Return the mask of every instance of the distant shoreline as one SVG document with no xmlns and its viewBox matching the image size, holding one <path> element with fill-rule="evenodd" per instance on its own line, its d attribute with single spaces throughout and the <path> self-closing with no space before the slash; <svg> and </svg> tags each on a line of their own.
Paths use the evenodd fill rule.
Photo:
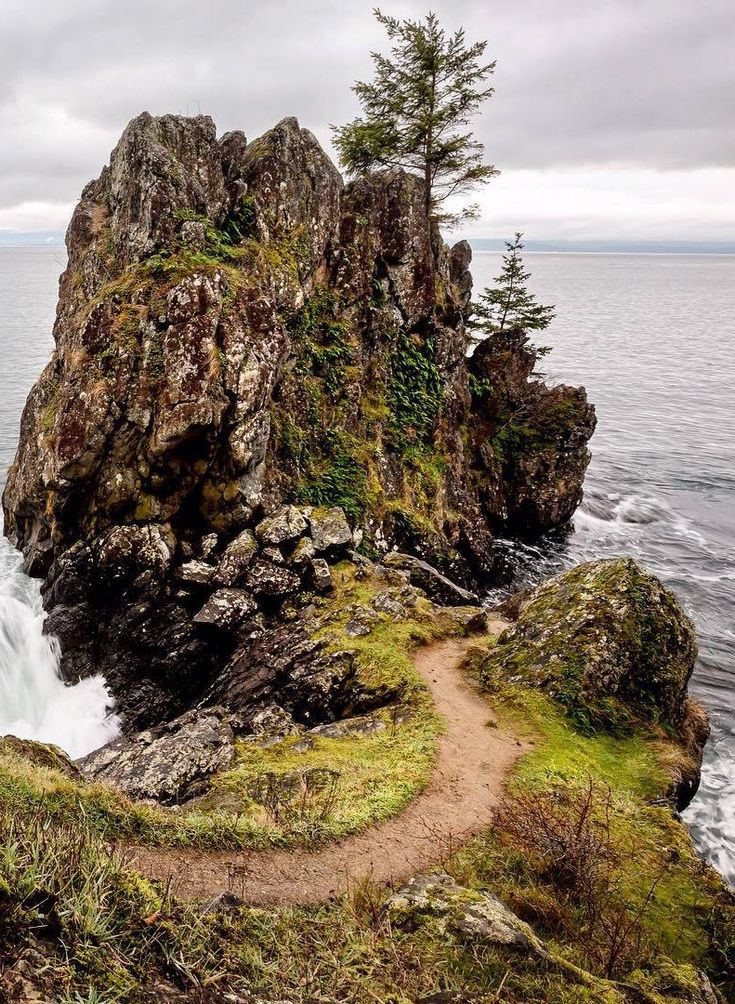
<svg viewBox="0 0 735 1004">
<path fill-rule="evenodd" d="M 581 241 L 539 241 L 529 240 L 524 242 L 524 253 L 624 254 L 691 255 L 735 255 L 735 242 L 725 241 L 682 241 L 678 240 L 666 241 Z M 497 239 L 469 238 L 469 242 L 476 252 L 496 252 L 505 250 L 505 242 Z"/>
<path fill-rule="evenodd" d="M 642 256 L 735 256 L 735 243 L 727 242 L 639 242 L 576 242 L 530 241 L 524 242 L 524 254 L 554 254 Z M 37 249 L 41 248 L 65 252 L 65 243 L 62 234 L 44 232 L 40 234 L 0 234 L 0 250 Z M 496 254 L 505 251 L 505 242 L 499 239 L 477 238 L 468 238 L 474 253 Z"/>
</svg>

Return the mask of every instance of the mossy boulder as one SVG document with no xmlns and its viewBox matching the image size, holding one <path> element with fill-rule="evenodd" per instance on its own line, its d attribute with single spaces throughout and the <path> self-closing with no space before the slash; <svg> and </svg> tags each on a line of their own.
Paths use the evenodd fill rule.
<svg viewBox="0 0 735 1004">
<path fill-rule="evenodd" d="M 47 744 L 31 740 L 24 740 L 12 735 L 0 736 L 0 758 L 10 757 L 15 760 L 23 760 L 36 767 L 57 771 L 71 778 L 78 778 L 80 773 L 77 767 L 64 751 L 52 744 Z"/>
<path fill-rule="evenodd" d="M 425 923 L 436 922 L 441 930 L 462 940 L 479 940 L 513 949 L 545 955 L 545 950 L 530 926 L 522 921 L 492 893 L 461 886 L 448 874 L 428 874 L 415 877 L 390 897 L 386 905 L 387 915 L 395 926 L 411 931 Z"/>
<path fill-rule="evenodd" d="M 522 604 L 516 623 L 499 637 L 497 645 L 484 657 L 481 672 L 487 686 L 502 681 L 538 686 L 560 702 L 582 732 L 626 725 L 638 720 L 657 722 L 679 729 L 684 717 L 687 685 L 696 660 L 697 646 L 694 626 L 673 593 L 630 557 L 587 562 L 555 577 L 534 590 Z"/>
</svg>

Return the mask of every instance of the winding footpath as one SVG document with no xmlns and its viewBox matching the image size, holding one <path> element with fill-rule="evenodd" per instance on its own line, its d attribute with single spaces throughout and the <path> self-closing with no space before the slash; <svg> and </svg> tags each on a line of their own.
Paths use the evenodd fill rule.
<svg viewBox="0 0 735 1004">
<path fill-rule="evenodd" d="M 496 725 L 486 701 L 459 670 L 465 646 L 452 639 L 426 647 L 415 655 L 415 664 L 445 722 L 446 733 L 440 738 L 436 765 L 428 786 L 398 816 L 352 837 L 316 850 L 262 851 L 202 851 L 168 848 L 130 847 L 129 863 L 147 877 L 170 883 L 171 891 L 184 898 L 207 899 L 229 891 L 251 905 L 294 905 L 316 903 L 344 893 L 365 878 L 380 884 L 397 883 L 445 860 L 452 851 L 491 822 L 493 813 L 503 796 L 505 778 L 516 760 L 529 747 Z"/>
</svg>

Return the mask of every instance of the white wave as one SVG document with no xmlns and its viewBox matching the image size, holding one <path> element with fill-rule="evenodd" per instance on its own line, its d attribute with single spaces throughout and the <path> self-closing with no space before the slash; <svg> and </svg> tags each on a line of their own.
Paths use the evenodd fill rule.
<svg viewBox="0 0 735 1004">
<path fill-rule="evenodd" d="M 613 509 L 613 517 L 616 521 L 641 525 L 667 520 L 673 516 L 671 509 L 660 500 L 654 497 L 649 497 L 632 495 L 621 499 Z"/>
<path fill-rule="evenodd" d="M 22 574 L 3 542 L 3 559 L 0 569 L 0 735 L 11 734 L 23 739 L 33 739 L 58 745 L 73 758 L 77 758 L 107 743 L 119 733 L 119 721 L 111 711 L 112 700 L 103 678 L 98 675 L 68 686 L 60 677 L 58 643 L 43 633 L 43 616 L 37 584 Z"/>
</svg>

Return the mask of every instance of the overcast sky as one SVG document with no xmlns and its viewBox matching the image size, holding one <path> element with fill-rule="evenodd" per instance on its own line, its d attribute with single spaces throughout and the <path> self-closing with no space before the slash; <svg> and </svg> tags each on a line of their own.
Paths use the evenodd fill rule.
<svg viewBox="0 0 735 1004">
<path fill-rule="evenodd" d="M 482 218 L 473 228 L 471 236 L 503 237 L 520 228 L 531 239 L 578 238 L 735 240 L 735 0 L 443 0 L 432 5 L 448 28 L 465 25 L 470 39 L 488 39 L 490 57 L 497 60 L 494 93 L 475 129 L 502 175 L 481 192 Z M 373 18 L 368 0 L 1 0 L 0 45 L 0 229 L 30 230 L 64 228 L 83 185 L 100 171 L 126 122 L 141 111 L 211 114 L 221 131 L 239 127 L 252 139 L 285 115 L 295 115 L 329 147 L 329 123 L 346 121 L 358 112 L 350 87 L 355 78 L 371 76 L 370 49 L 384 47 L 383 31 Z M 412 2 L 386 3 L 383 10 L 398 16 L 423 16 L 428 7 Z"/>
</svg>

